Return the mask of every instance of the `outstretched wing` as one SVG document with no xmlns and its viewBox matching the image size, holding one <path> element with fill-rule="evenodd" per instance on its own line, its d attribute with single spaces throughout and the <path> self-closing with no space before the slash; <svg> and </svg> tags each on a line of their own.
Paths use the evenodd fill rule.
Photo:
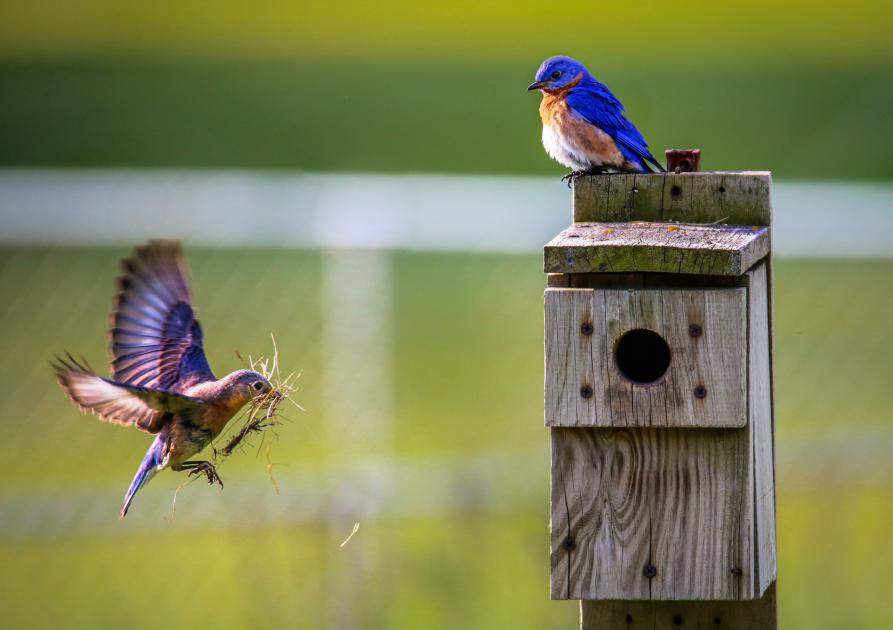
<svg viewBox="0 0 893 630">
<path fill-rule="evenodd" d="M 69 397 L 82 411 L 91 413 L 110 422 L 126 426 L 133 425 L 148 433 L 157 433 L 172 415 L 187 415 L 199 409 L 201 401 L 194 398 L 116 382 L 96 375 L 86 366 L 75 360 L 70 355 L 65 359 L 58 358 L 52 365 L 61 386 Z"/>
<path fill-rule="evenodd" d="M 589 79 L 572 89 L 567 97 L 568 106 L 575 112 L 610 135 L 626 158 L 641 165 L 643 171 L 648 172 L 652 170 L 649 163 L 661 171 L 665 170 L 651 153 L 642 134 L 624 115 L 624 106 L 605 85 L 594 79 Z"/>
<path fill-rule="evenodd" d="M 116 297 L 111 334 L 111 366 L 114 380 L 124 384 L 166 391 L 182 390 L 189 385 L 215 379 L 203 351 L 201 328 L 194 315 L 180 245 L 174 241 L 152 241 L 147 245 L 136 249 L 135 256 L 121 262 L 125 273 L 119 280 L 119 292 Z"/>
</svg>

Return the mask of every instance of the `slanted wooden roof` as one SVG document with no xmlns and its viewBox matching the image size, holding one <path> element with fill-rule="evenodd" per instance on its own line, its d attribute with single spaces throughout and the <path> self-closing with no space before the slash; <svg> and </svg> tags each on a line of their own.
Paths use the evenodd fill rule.
<svg viewBox="0 0 893 630">
<path fill-rule="evenodd" d="M 563 231 L 544 247 L 544 270 L 548 273 L 650 272 L 734 276 L 741 275 L 770 252 L 769 227 L 716 224 L 673 223 L 644 221 L 576 223 Z"/>
</svg>

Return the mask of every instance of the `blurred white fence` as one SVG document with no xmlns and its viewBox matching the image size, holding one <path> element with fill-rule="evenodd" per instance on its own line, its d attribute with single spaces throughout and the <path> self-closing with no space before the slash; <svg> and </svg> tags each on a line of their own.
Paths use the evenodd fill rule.
<svg viewBox="0 0 893 630">
<path fill-rule="evenodd" d="M 130 244 L 151 237 L 175 237 L 196 244 L 300 247 L 512 252 L 535 252 L 570 221 L 569 193 L 557 177 L 489 177 L 417 175 L 292 174 L 221 171 L 15 170 L 0 171 L 0 243 Z M 775 255 L 819 257 L 893 257 L 893 184 L 882 183 L 775 182 L 773 192 Z"/>
</svg>

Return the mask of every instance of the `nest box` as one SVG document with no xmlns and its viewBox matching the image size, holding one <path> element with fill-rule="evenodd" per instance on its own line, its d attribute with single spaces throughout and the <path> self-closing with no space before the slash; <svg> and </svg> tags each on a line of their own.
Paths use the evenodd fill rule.
<svg viewBox="0 0 893 630">
<path fill-rule="evenodd" d="M 552 434 L 551 525 L 551 596 L 556 599 L 607 600 L 751 600 L 760 598 L 776 577 L 772 387 L 771 370 L 770 174 L 755 172 L 589 176 L 578 180 L 574 188 L 573 224 L 545 246 L 544 261 L 549 280 L 545 295 L 545 421 Z"/>
</svg>

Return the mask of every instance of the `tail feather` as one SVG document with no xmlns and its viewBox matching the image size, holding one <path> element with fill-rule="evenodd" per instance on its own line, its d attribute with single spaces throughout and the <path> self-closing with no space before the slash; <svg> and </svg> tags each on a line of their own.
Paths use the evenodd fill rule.
<svg viewBox="0 0 893 630">
<path fill-rule="evenodd" d="M 126 516 L 136 493 L 153 478 L 163 463 L 164 459 L 163 455 L 164 443 L 162 436 L 160 434 L 153 442 L 143 459 L 126 493 L 120 515 L 122 519 Z"/>
</svg>

